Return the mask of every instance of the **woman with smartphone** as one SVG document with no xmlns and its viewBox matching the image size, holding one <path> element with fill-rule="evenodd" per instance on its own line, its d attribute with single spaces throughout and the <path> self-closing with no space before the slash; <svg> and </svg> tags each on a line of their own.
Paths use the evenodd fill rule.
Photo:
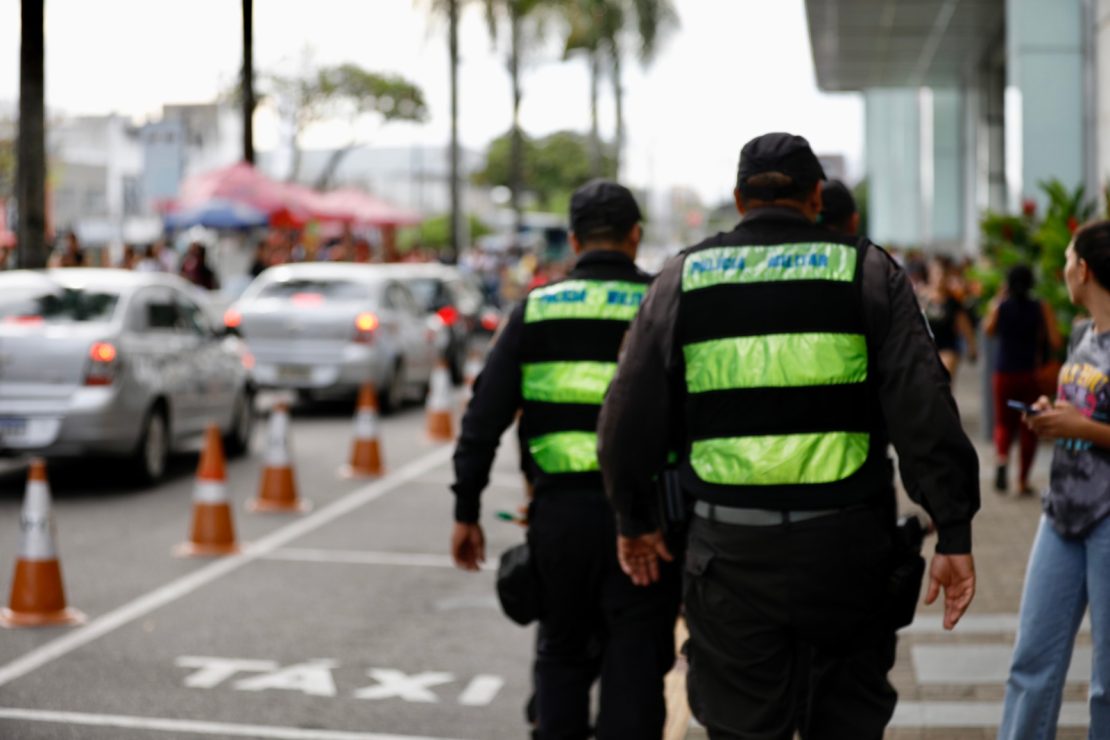
<svg viewBox="0 0 1110 740">
<path fill-rule="evenodd" d="M 1049 487 L 1044 496 L 1044 511 L 1030 557 L 1022 600 L 1019 628 L 1006 690 L 1000 740 L 1054 739 L 1065 679 L 1077 631 L 1089 604 L 1093 649 L 1090 687 L 1090 738 L 1110 738 L 1110 576 L 1110 398 L 1110 221 L 1099 221 L 1080 229 L 1068 248 L 1065 278 L 1071 301 L 1085 309 L 1092 319 L 1075 327 L 1066 363 L 1061 369 L 1055 401 L 1042 396 L 1023 419 L 1038 436 L 1056 440 Z"/>
</svg>

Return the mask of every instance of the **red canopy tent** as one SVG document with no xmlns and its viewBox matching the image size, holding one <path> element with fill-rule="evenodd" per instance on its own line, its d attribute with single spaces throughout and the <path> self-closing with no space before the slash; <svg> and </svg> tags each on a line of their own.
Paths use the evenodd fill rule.
<svg viewBox="0 0 1110 740">
<path fill-rule="evenodd" d="M 268 177 L 249 164 L 240 163 L 187 178 L 182 184 L 179 197 L 173 205 L 174 210 L 195 207 L 214 199 L 221 199 L 245 204 L 268 214 L 272 225 L 300 227 L 312 220 L 324 223 L 339 223 L 386 228 L 418 224 L 422 219 L 417 213 L 393 206 L 367 193 L 354 189 L 342 189 L 322 194 L 299 184 L 278 182 Z"/>
</svg>

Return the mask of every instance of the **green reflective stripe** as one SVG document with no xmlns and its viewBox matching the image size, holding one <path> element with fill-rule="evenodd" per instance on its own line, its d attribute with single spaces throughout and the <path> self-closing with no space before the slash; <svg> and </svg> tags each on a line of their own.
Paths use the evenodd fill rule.
<svg viewBox="0 0 1110 740">
<path fill-rule="evenodd" d="M 854 279 L 858 251 L 853 247 L 834 243 L 799 243 L 764 247 L 715 247 L 697 251 L 687 256 L 684 261 L 682 288 L 684 292 L 724 284 L 738 284 L 801 280 L 824 280 L 848 282 Z"/>
<path fill-rule="evenodd" d="M 829 433 L 722 438 L 697 441 L 692 444 L 690 462 L 698 477 L 707 482 L 726 485 L 745 485 L 820 484 L 841 481 L 859 470 L 867 458 L 869 450 L 869 434 L 863 433 L 833 432 Z"/>
<path fill-rule="evenodd" d="M 570 362 L 527 363 L 522 366 L 522 395 L 525 400 L 555 403 L 601 404 L 616 371 L 616 363 L 582 361 Z"/>
<path fill-rule="evenodd" d="M 525 323 L 562 319 L 590 319 L 631 321 L 635 316 L 642 302 L 648 286 L 646 284 L 622 281 L 569 280 L 532 291 L 528 297 L 525 312 Z"/>
<path fill-rule="evenodd" d="M 791 387 L 858 383 L 866 380 L 868 371 L 868 356 L 865 336 L 854 334 L 800 333 L 731 338 L 702 342 L 684 346 L 687 390 L 691 393 L 719 390 L 767 387 Z"/>
<path fill-rule="evenodd" d="M 587 472 L 600 470 L 597 455 L 597 436 L 595 432 L 569 431 L 553 433 L 529 439 L 528 442 L 531 455 L 542 471 L 548 474 Z"/>
</svg>

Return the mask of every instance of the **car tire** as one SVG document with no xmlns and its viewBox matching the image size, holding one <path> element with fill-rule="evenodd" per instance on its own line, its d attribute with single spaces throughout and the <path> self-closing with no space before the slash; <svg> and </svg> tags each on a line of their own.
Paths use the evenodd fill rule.
<svg viewBox="0 0 1110 740">
<path fill-rule="evenodd" d="M 379 393 L 379 402 L 383 415 L 388 415 L 399 411 L 405 399 L 405 372 L 403 363 L 399 358 L 395 363 L 393 371 Z"/>
<path fill-rule="evenodd" d="M 235 397 L 231 426 L 224 438 L 224 446 L 229 457 L 241 457 L 249 451 L 255 420 L 253 396 L 249 391 L 244 390 Z"/>
<path fill-rule="evenodd" d="M 139 483 L 148 485 L 157 483 L 165 476 L 170 449 L 170 432 L 165 409 L 160 406 L 153 406 L 144 418 L 141 436 L 132 460 L 132 470 L 136 479 Z"/>
</svg>

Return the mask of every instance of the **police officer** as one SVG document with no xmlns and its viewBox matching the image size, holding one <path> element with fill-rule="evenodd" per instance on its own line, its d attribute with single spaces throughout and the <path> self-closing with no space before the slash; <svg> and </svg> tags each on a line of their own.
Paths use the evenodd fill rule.
<svg viewBox="0 0 1110 740">
<path fill-rule="evenodd" d="M 860 229 L 860 217 L 855 200 L 851 192 L 844 183 L 838 180 L 828 180 L 822 184 L 822 208 L 818 222 L 824 227 L 845 235 L 854 236 L 858 234 Z"/>
<path fill-rule="evenodd" d="M 665 716 L 662 679 L 674 661 L 673 633 L 680 579 L 673 569 L 663 569 L 661 578 L 648 589 L 637 588 L 622 573 L 614 551 L 615 525 L 598 470 L 596 427 L 600 405 L 616 368 L 620 343 L 646 292 L 650 278 L 633 264 L 641 236 L 641 213 L 631 192 L 614 182 L 594 180 L 573 193 L 570 206 L 571 244 L 579 259 L 568 278 L 533 290 L 508 319 L 494 343 L 464 418 L 455 456 L 455 525 L 450 546 L 457 566 L 475 571 L 484 558 L 484 536 L 479 522 L 479 502 L 501 436 L 519 410 L 525 460 L 535 492 L 529 510 L 529 545 L 541 585 L 542 609 L 536 647 L 535 680 L 536 738 L 578 739 L 590 736 L 590 691 L 594 680 L 601 679 L 596 735 L 599 739 L 631 740 L 661 737 Z"/>
<path fill-rule="evenodd" d="M 685 441 L 680 473 L 683 487 L 695 500 L 686 554 L 684 600 L 690 630 L 688 687 L 692 706 L 714 738 L 788 740 L 799 730 L 804 738 L 881 739 L 897 698 L 886 677 L 894 658 L 883 600 L 891 576 L 893 489 L 887 442 L 895 444 L 908 493 L 932 515 L 940 536 L 929 574 L 928 604 L 945 590 L 944 627 L 953 628 L 975 593 L 970 521 L 979 504 L 977 456 L 961 426 L 949 385 L 904 272 L 882 250 L 864 239 L 842 236 L 817 225 L 824 171 L 804 138 L 777 133 L 755 138 L 742 149 L 735 198 L 742 223 L 679 254 L 659 274 L 630 333 L 599 421 L 599 454 L 608 494 L 617 514 L 621 565 L 637 584 L 651 583 L 670 555 L 652 515 L 653 478 L 663 466 L 671 428 L 682 425 Z"/>
</svg>

